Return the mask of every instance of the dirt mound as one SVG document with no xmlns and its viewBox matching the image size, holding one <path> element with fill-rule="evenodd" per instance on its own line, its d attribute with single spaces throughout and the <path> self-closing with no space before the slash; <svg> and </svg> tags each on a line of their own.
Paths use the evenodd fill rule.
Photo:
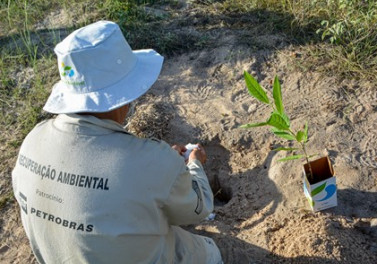
<svg viewBox="0 0 377 264">
<path fill-rule="evenodd" d="M 229 40 L 236 37 L 227 34 L 227 45 L 177 56 L 166 61 L 159 81 L 151 91 L 153 99 L 145 98 L 142 103 L 155 112 L 156 96 L 161 104 L 170 105 L 162 111 L 169 116 L 169 133 L 161 138 L 172 143 L 201 142 L 208 149 L 209 160 L 205 167 L 216 198 L 215 220 L 205 222 L 188 230 L 213 237 L 219 245 L 226 263 L 311 263 L 358 263 L 372 263 L 377 262 L 375 236 L 376 228 L 371 224 L 377 217 L 374 205 L 377 198 L 373 148 L 376 138 L 371 132 L 377 117 L 375 111 L 376 94 L 367 83 L 360 84 L 362 88 L 355 87 L 356 83 L 340 83 L 331 78 L 324 78 L 315 73 L 301 73 L 291 67 L 293 46 L 268 57 L 264 63 L 256 65 L 265 56 L 263 52 L 251 52 L 234 42 L 229 46 Z M 285 154 L 277 154 L 270 150 L 284 143 L 272 135 L 267 129 L 242 130 L 237 127 L 243 123 L 266 120 L 270 113 L 266 106 L 259 104 L 249 96 L 244 85 L 243 70 L 253 72 L 257 66 L 262 85 L 269 88 L 276 73 L 282 81 L 283 98 L 294 127 L 303 125 L 308 119 L 310 136 L 309 147 L 312 153 L 328 154 L 334 164 L 338 187 L 338 207 L 318 213 L 312 213 L 303 193 L 300 162 L 282 163 L 276 161 Z M 146 117 L 149 111 L 145 107 L 140 109 Z M 142 123 L 136 116 L 133 122 Z"/>
<path fill-rule="evenodd" d="M 295 65 L 300 64 L 299 57 L 291 55 L 301 53 L 300 47 L 291 46 L 284 36 L 260 31 L 256 38 L 246 34 L 241 26 L 234 23 L 237 19 L 230 17 L 226 19 L 217 17 L 217 19 L 232 24 L 235 28 L 220 27 L 210 23 L 206 33 L 216 45 L 210 47 L 166 58 L 160 78 L 147 95 L 140 99 L 129 122 L 128 129 L 141 137 L 155 137 L 171 143 L 202 143 L 207 150 L 208 160 L 205 168 L 215 195 L 215 220 L 202 221 L 201 225 L 185 227 L 193 232 L 213 237 L 219 246 L 226 263 L 377 263 L 377 169 L 376 152 L 377 94 L 370 84 L 362 82 L 339 81 L 334 78 L 323 77 L 314 71 L 303 73 Z M 270 150 L 284 143 L 272 135 L 268 129 L 243 130 L 238 128 L 240 124 L 266 120 L 270 113 L 267 107 L 258 103 L 250 97 L 244 85 L 243 74 L 244 69 L 257 77 L 263 86 L 269 89 L 274 76 L 278 75 L 282 82 L 283 100 L 294 127 L 302 126 L 308 120 L 310 140 L 308 146 L 312 153 L 328 154 L 334 165 L 338 189 L 338 207 L 312 214 L 303 193 L 300 162 L 280 163 L 276 161 L 285 155 Z M 1 222 L 0 263 L 30 263 L 34 261 L 17 215 L 15 203 L 5 207 Z M 200 27 L 206 22 L 198 15 L 196 24 Z M 186 7 L 185 14 L 196 11 Z M 247 23 L 257 23 L 250 18 Z"/>
</svg>

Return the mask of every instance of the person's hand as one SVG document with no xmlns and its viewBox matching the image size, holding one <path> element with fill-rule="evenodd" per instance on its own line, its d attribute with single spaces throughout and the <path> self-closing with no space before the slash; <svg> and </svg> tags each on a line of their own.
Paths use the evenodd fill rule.
<svg viewBox="0 0 377 264">
<path fill-rule="evenodd" d="M 188 162 L 189 162 L 196 159 L 197 160 L 199 160 L 203 165 L 206 162 L 207 158 L 206 152 L 205 151 L 203 147 L 199 144 L 198 143 L 199 148 L 195 149 L 194 148 L 190 154 Z"/>
<path fill-rule="evenodd" d="M 186 150 L 185 146 L 181 145 L 174 145 L 173 144 L 172 149 L 176 150 L 179 154 L 180 155 L 182 156 L 183 154 L 187 149 Z"/>
</svg>

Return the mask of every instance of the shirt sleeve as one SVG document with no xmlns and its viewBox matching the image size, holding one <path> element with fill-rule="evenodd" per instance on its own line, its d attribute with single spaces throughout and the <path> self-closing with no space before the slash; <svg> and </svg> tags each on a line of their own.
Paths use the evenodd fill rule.
<svg viewBox="0 0 377 264">
<path fill-rule="evenodd" d="M 197 159 L 188 164 L 184 165 L 178 177 L 171 188 L 166 204 L 164 208 L 169 222 L 172 225 L 184 225 L 197 223 L 209 215 L 213 210 L 213 194 L 208 181 L 207 177 L 201 164 Z"/>
</svg>

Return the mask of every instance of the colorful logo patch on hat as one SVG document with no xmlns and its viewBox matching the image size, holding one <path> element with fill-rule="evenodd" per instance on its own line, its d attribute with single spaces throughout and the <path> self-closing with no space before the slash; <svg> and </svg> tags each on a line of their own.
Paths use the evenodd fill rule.
<svg viewBox="0 0 377 264">
<path fill-rule="evenodd" d="M 68 77 L 73 77 L 75 73 L 73 69 L 69 66 L 64 64 L 64 62 L 62 62 L 61 65 L 61 75 L 65 77 L 67 76 Z"/>
</svg>

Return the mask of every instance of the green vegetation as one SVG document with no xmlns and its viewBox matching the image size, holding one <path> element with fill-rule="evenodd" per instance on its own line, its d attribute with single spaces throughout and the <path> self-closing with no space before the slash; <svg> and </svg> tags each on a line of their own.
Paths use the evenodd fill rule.
<svg viewBox="0 0 377 264">
<path fill-rule="evenodd" d="M 318 45 L 310 48 L 308 57 L 315 56 L 314 63 L 321 64 L 328 63 L 328 67 L 323 68 L 331 74 L 342 75 L 347 78 L 366 78 L 376 81 L 377 65 L 377 2 L 374 0 L 332 0 L 334 1 L 323 0 L 226 0 L 223 5 L 223 10 L 230 12 L 251 12 L 254 10 L 268 10 L 274 12 L 286 14 L 284 19 L 280 19 L 275 23 L 276 27 L 285 27 L 290 26 L 295 39 L 300 41 L 300 38 L 305 40 L 309 39 Z M 330 48 L 322 43 L 331 43 Z M 308 64 L 313 63 L 309 58 Z"/>
<path fill-rule="evenodd" d="M 13 192 L 10 192 L 5 194 L 1 196 L 0 197 L 0 210 L 4 208 L 7 204 L 9 200 L 10 201 L 14 200 Z"/>
<path fill-rule="evenodd" d="M 100 19 L 109 19 L 119 22 L 122 28 L 131 28 L 136 32 L 150 22 L 162 20 L 145 13 L 141 8 L 141 1 L 97 1 L 93 3 L 87 0 L 77 1 L 54 1 L 40 0 L 36 1 L 18 0 L 1 0 L 0 5 L 0 42 L 1 46 L 0 71 L 0 102 L 1 108 L 0 115 L 1 143 L 16 148 L 21 144 L 22 140 L 35 124 L 46 118 L 47 114 L 43 113 L 41 110 L 52 86 L 60 78 L 56 69 L 56 59 L 52 49 L 63 37 L 71 32 L 76 28 Z M 51 29 L 38 29 L 41 22 L 50 14 L 54 15 L 57 10 L 63 10 L 67 17 L 78 22 L 73 25 L 67 25 L 63 28 Z M 71 12 L 78 9 L 83 12 Z M 132 35 L 130 39 L 136 39 Z M 148 2 L 142 0 L 143 4 Z"/>
<path fill-rule="evenodd" d="M 291 127 L 290 120 L 284 109 L 282 98 L 281 87 L 278 77 L 276 76 L 274 80 L 272 96 L 273 100 L 270 99 L 266 92 L 257 81 L 255 78 L 245 71 L 244 76 L 247 88 L 250 94 L 259 101 L 270 106 L 272 110 L 270 117 L 264 122 L 246 124 L 239 127 L 242 128 L 252 128 L 266 126 L 272 127 L 272 131 L 276 136 L 289 141 L 293 141 L 299 146 L 295 148 L 289 147 L 281 147 L 274 150 L 277 151 L 283 151 L 294 152 L 299 151 L 302 153 L 293 155 L 280 159 L 279 161 L 286 161 L 305 158 L 308 165 L 310 173 L 307 177 L 312 178 L 312 171 L 309 159 L 315 155 L 309 156 L 306 150 L 306 144 L 308 140 L 308 122 L 303 126 L 303 130 L 293 131 Z"/>
<path fill-rule="evenodd" d="M 14 158 L 23 139 L 34 126 L 51 115 L 41 111 L 54 83 L 60 79 L 56 66 L 56 58 L 53 50 L 54 46 L 75 29 L 98 20 L 112 20 L 119 24 L 132 48 L 136 49 L 148 47 L 154 48 L 166 56 L 199 47 L 205 43 L 205 39 L 198 36 L 180 32 L 176 25 L 171 23 L 173 19 L 169 12 L 154 12 L 153 7 L 150 12 L 145 8 L 147 4 L 150 8 L 155 4 L 168 4 L 174 7 L 178 4 L 174 2 L 147 0 L 112 0 L 98 1 L 82 0 L 74 1 L 62 0 L 58 1 L 54 0 L 0 0 L 0 7 L 0 135 L 0 144 L 4 146 L 0 160 L 2 164 Z M 6 164 L 0 168 L 0 174 L 6 170 Z"/>
<path fill-rule="evenodd" d="M 79 0 L 74 2 L 66 0 L 55 1 L 45 0 L 30 1 L 26 0 L 0 0 L 0 42 L 1 46 L 0 77 L 1 126 L 17 125 L 21 140 L 35 123 L 42 119 L 41 108 L 49 92 L 51 85 L 59 78 L 58 73 L 48 69 L 46 66 L 54 67 L 55 59 L 52 49 L 63 37 L 76 28 L 100 19 L 108 19 L 118 22 L 133 48 L 153 47 L 166 56 L 194 48 L 206 46 L 207 41 L 206 34 L 199 35 L 183 33 L 179 30 L 179 24 L 186 25 L 191 21 L 190 16 L 187 21 L 174 17 L 174 13 L 147 11 L 144 7 L 157 5 L 177 6 L 177 1 L 133 0 L 126 1 L 114 0 L 99 1 Z M 224 14 L 259 14 L 269 20 L 272 28 L 286 32 L 290 29 L 297 42 L 310 41 L 317 44 L 308 49 L 308 54 L 313 58 L 303 62 L 329 66 L 325 69 L 332 73 L 358 77 L 365 77 L 375 80 L 377 69 L 377 2 L 373 0 L 360 1 L 356 0 L 245 0 L 227 0 L 222 2 L 212 1 L 200 1 L 205 11 L 201 15 L 211 17 L 209 10 L 214 7 Z M 42 21 L 50 14 L 54 15 L 57 10 L 62 10 L 74 23 L 56 29 L 38 30 Z M 25 70 L 34 77 L 26 85 L 20 85 Z M 270 12 L 269 16 L 262 12 Z"/>
</svg>

